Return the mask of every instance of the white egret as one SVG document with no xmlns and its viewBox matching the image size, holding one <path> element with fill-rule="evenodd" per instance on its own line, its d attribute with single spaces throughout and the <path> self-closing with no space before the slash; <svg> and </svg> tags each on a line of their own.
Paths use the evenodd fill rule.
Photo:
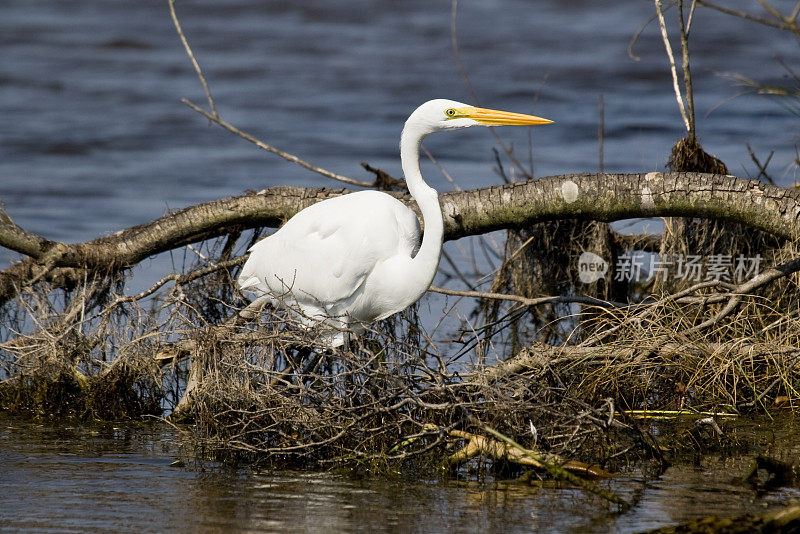
<svg viewBox="0 0 800 534">
<path fill-rule="evenodd" d="M 419 165 L 419 148 L 424 137 L 435 132 L 481 125 L 487 126 L 548 124 L 553 121 L 534 116 L 480 108 L 451 100 L 437 99 L 422 104 L 408 118 L 402 131 L 400 144 L 401 162 L 409 192 L 418 204 L 424 221 L 424 234 L 420 243 L 420 226 L 414 211 L 394 197 L 382 192 L 367 190 L 325 200 L 300 211 L 274 233 L 254 245 L 238 279 L 239 287 L 276 306 L 283 306 L 307 328 L 323 322 L 326 332 L 320 344 L 331 347 L 343 345 L 345 331 L 363 332 L 364 324 L 386 318 L 416 302 L 428 289 L 434 277 L 440 258 L 443 239 L 443 218 L 436 191 L 424 182 Z"/>
</svg>

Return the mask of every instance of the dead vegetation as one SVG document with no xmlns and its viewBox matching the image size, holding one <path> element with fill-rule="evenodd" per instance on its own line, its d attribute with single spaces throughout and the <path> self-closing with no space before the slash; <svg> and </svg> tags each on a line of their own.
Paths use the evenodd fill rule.
<svg viewBox="0 0 800 534">
<path fill-rule="evenodd" d="M 313 332 L 301 331 L 280 310 L 255 314 L 233 290 L 237 264 L 230 240 L 224 239 L 196 249 L 199 260 L 181 275 L 157 282 L 158 289 L 123 297 L 123 279 L 88 282 L 68 292 L 51 288 L 45 280 L 34 282 L 3 308 L 6 339 L 0 346 L 6 378 L 0 386 L 2 409 L 38 414 L 112 419 L 166 414 L 194 435 L 200 455 L 226 460 L 301 466 L 345 466 L 384 471 L 395 465 L 433 467 L 532 465 L 515 449 L 501 449 L 486 428 L 511 437 L 569 471 L 594 476 L 637 458 L 663 454 L 642 426 L 630 415 L 634 410 L 737 414 L 795 408 L 800 400 L 798 271 L 800 266 L 793 243 L 766 251 L 761 273 L 739 284 L 723 281 L 701 282 L 671 293 L 663 283 L 655 294 L 653 281 L 613 281 L 613 270 L 588 289 L 596 304 L 543 303 L 535 307 L 512 300 L 476 301 L 474 313 L 480 327 L 453 333 L 459 341 L 437 346 L 420 327 L 414 309 L 386 321 L 351 345 L 351 351 L 315 349 Z M 584 292 L 580 282 L 566 270 L 548 271 L 548 249 L 539 244 L 534 255 L 512 245 L 491 289 L 541 297 L 543 288 L 563 297 Z M 596 239 L 617 257 L 624 253 L 604 224 L 585 233 L 582 238 L 554 239 L 560 254 L 572 258 Z"/>
<path fill-rule="evenodd" d="M 516 473 L 525 468 L 574 481 L 570 476 L 598 478 L 637 458 L 663 460 L 667 454 L 720 442 L 716 416 L 796 409 L 800 400 L 800 303 L 795 210 L 798 193 L 730 177 L 686 174 L 690 172 L 722 172 L 725 165 L 702 151 L 693 134 L 677 144 L 671 162 L 678 172 L 667 176 L 568 176 L 445 197 L 449 239 L 501 228 L 511 228 L 488 293 L 476 291 L 460 273 L 449 273 L 466 286 L 449 298 L 476 298 L 471 313 L 437 327 L 450 341 L 434 340 L 412 309 L 383 322 L 344 350 L 317 349 L 314 334 L 297 328 L 283 311 L 255 311 L 235 289 L 234 281 L 245 250 L 262 232 L 247 230 L 284 219 L 309 203 L 337 192 L 282 190 L 225 200 L 95 242 L 69 246 L 37 239 L 1 217 L 3 244 L 30 256 L 2 277 L 0 409 L 45 416 L 115 419 L 152 415 L 167 417 L 193 436 L 197 457 L 297 467 L 334 467 L 389 473 L 398 469 L 449 470 L 481 476 L 494 472 Z M 134 293 L 126 289 L 130 268 L 151 254 L 179 247 L 192 259 L 148 288 Z M 626 236 L 613 231 L 607 221 L 659 211 L 712 217 L 668 219 L 664 236 Z M 663 259 L 698 256 L 699 278 L 681 276 L 678 260 L 663 264 L 653 277 L 621 276 L 619 269 L 636 251 Z M 654 437 L 638 417 L 644 415 L 695 416 L 705 422 L 675 436 Z M 736 278 L 731 271 L 708 278 L 712 257 L 760 258 L 758 268 Z M 512 203 L 547 207 L 520 219 L 501 202 L 488 214 L 468 212 L 474 198 L 506 198 Z M 587 284 L 580 279 L 578 260 L 587 251 L 607 261 L 606 273 Z M 129 254 L 122 259 L 90 265 L 110 243 Z M 219 118 L 204 81 L 212 113 L 190 105 L 221 126 L 249 138 Z M 582 194 L 576 204 L 564 201 L 567 182 Z M 197 229 L 180 222 L 199 219 L 212 222 Z M 140 242 L 144 238 L 161 239 L 160 229 L 173 241 Z M 641 184 L 646 184 L 651 206 L 643 204 Z M 450 301 L 442 305 L 442 317 L 451 312 Z M 693 126 L 693 111 L 681 115 Z M 740 215 L 742 225 L 725 222 Z M 608 184 L 617 195 L 608 201 Z"/>
</svg>

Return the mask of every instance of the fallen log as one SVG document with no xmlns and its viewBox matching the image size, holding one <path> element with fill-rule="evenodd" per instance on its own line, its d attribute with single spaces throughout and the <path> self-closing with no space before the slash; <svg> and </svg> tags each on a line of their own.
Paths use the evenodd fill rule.
<svg viewBox="0 0 800 534">
<path fill-rule="evenodd" d="M 445 223 L 445 239 L 450 240 L 557 219 L 573 219 L 607 221 L 641 217 L 689 216 L 735 221 L 786 239 L 799 237 L 800 194 L 796 191 L 727 175 L 652 172 L 633 174 L 571 174 L 466 191 L 447 192 L 440 197 Z M 53 241 L 29 232 L 16 225 L 6 214 L 0 215 L 0 245 L 29 257 L 0 273 L 0 304 L 14 297 L 21 286 L 44 277 L 58 287 L 67 287 L 83 278 L 87 270 L 108 272 L 128 268 L 153 255 L 248 228 L 276 227 L 299 211 L 314 203 L 350 192 L 345 190 L 274 187 L 256 193 L 221 199 L 189 207 L 152 221 L 83 243 L 69 244 Z M 415 204 L 407 194 L 390 192 L 415 209 Z"/>
</svg>

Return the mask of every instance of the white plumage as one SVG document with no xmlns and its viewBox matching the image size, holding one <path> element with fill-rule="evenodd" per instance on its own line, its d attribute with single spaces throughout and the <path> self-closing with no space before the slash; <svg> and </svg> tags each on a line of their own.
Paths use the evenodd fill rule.
<svg viewBox="0 0 800 534">
<path fill-rule="evenodd" d="M 375 191 L 361 191 L 322 201 L 299 212 L 277 231 L 254 245 L 238 279 L 239 287 L 286 309 L 305 326 L 309 327 L 322 323 L 328 328 L 320 344 L 333 347 L 343 344 L 346 329 L 361 333 L 364 324 L 386 318 L 416 302 L 430 286 L 437 268 L 442 247 L 443 221 L 437 193 L 423 181 L 419 168 L 419 147 L 424 136 L 437 131 L 480 125 L 521 125 L 546 124 L 552 122 L 538 117 L 472 107 L 455 101 L 439 99 L 427 102 L 415 110 L 406 122 L 401 137 L 401 161 L 409 191 L 420 207 L 425 225 L 425 235 L 420 243 L 420 226 L 414 211 L 391 195 Z"/>
<path fill-rule="evenodd" d="M 301 312 L 296 315 L 307 326 L 323 319 L 336 328 L 345 328 L 351 323 L 359 331 L 359 323 L 382 319 L 408 306 L 409 296 L 401 283 L 387 284 L 380 282 L 387 279 L 402 280 L 404 272 L 411 268 L 411 259 L 419 248 L 420 228 L 415 213 L 392 196 L 376 191 L 363 191 L 330 199 L 311 206 L 291 219 L 275 233 L 257 243 L 250 249 L 251 257 L 245 265 L 239 278 L 240 288 L 269 296 L 273 305 L 283 305 Z"/>
</svg>

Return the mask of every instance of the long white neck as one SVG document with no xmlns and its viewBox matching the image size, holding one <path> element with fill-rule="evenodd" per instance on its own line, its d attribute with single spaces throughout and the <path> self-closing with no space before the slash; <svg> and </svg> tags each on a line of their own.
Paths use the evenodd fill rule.
<svg viewBox="0 0 800 534">
<path fill-rule="evenodd" d="M 407 123 L 401 136 L 400 149 L 402 167 L 410 194 L 417 202 L 423 217 L 424 227 L 424 233 L 420 249 L 412 261 L 412 267 L 409 273 L 409 283 L 418 293 L 414 302 L 426 291 L 432 282 L 437 269 L 441 254 L 443 237 L 443 219 L 437 192 L 424 182 L 419 165 L 419 151 L 423 137 L 427 133 Z"/>
</svg>

